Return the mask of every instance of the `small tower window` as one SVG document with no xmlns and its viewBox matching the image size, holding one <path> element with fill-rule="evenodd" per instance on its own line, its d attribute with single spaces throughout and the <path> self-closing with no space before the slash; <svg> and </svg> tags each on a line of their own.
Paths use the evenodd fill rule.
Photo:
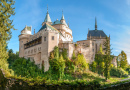
<svg viewBox="0 0 130 90">
<path fill-rule="evenodd" d="M 46 37 L 44 37 L 44 41 L 46 41 Z"/>
<path fill-rule="evenodd" d="M 94 43 L 92 43 L 92 46 L 94 46 Z"/>
<path fill-rule="evenodd" d="M 52 40 L 54 40 L 54 36 L 52 36 Z"/>
</svg>

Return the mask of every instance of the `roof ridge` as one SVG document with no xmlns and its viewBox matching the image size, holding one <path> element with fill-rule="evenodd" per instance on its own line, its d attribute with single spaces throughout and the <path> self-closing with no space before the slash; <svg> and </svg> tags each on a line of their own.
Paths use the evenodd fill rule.
<svg viewBox="0 0 130 90">
<path fill-rule="evenodd" d="M 57 31 L 63 36 L 61 32 L 54 27 L 47 23 L 45 23 Z"/>
<path fill-rule="evenodd" d="M 57 29 L 50 25 L 51 24 L 45 23 L 48 25 L 59 32 Z"/>
</svg>

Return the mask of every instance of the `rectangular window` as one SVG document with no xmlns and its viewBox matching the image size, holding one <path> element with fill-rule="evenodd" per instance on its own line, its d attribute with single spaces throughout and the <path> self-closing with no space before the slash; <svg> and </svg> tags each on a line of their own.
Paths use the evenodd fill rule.
<svg viewBox="0 0 130 90">
<path fill-rule="evenodd" d="M 44 41 L 46 41 L 46 37 L 44 37 Z"/>
<path fill-rule="evenodd" d="M 92 46 L 94 46 L 94 43 L 92 43 Z"/>
<path fill-rule="evenodd" d="M 52 36 L 52 40 L 54 40 L 54 36 Z"/>
</svg>

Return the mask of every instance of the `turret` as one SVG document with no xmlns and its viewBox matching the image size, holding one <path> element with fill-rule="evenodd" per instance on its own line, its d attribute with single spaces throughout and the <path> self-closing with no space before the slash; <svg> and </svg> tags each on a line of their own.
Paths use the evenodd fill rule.
<svg viewBox="0 0 130 90">
<path fill-rule="evenodd" d="M 60 22 L 68 27 L 68 25 L 67 25 L 63 14 L 63 10 L 62 12 L 62 16 Z"/>
<path fill-rule="evenodd" d="M 46 16 L 43 23 L 42 24 L 43 27 L 44 23 L 47 23 L 51 25 L 52 23 L 48 10 L 48 5 L 47 7 L 47 11 Z"/>
<path fill-rule="evenodd" d="M 28 42 L 30 35 L 33 35 L 31 33 L 32 29 L 31 25 L 30 27 L 26 25 L 24 29 L 21 31 L 21 35 L 19 35 L 19 57 L 24 57 L 25 52 L 24 51 L 25 47 L 24 49 L 24 44 Z"/>
</svg>

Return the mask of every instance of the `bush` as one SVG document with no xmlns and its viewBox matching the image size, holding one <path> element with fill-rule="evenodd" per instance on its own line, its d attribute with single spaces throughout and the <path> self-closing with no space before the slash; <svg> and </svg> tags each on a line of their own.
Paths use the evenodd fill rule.
<svg viewBox="0 0 130 90">
<path fill-rule="evenodd" d="M 20 59 L 16 59 L 12 65 L 11 67 L 14 71 L 15 75 L 21 76 L 20 75 L 24 77 L 26 76 L 27 77 L 37 77 L 39 74 L 39 76 L 43 74 L 42 73 L 45 71 L 39 69 L 34 63 L 35 62 L 31 62 L 29 59 L 27 60 L 23 58 L 18 58 Z"/>
<path fill-rule="evenodd" d="M 110 71 L 110 75 L 113 76 L 120 77 L 118 78 L 124 77 L 128 77 L 128 73 L 124 70 L 121 68 L 112 67 Z"/>
</svg>

